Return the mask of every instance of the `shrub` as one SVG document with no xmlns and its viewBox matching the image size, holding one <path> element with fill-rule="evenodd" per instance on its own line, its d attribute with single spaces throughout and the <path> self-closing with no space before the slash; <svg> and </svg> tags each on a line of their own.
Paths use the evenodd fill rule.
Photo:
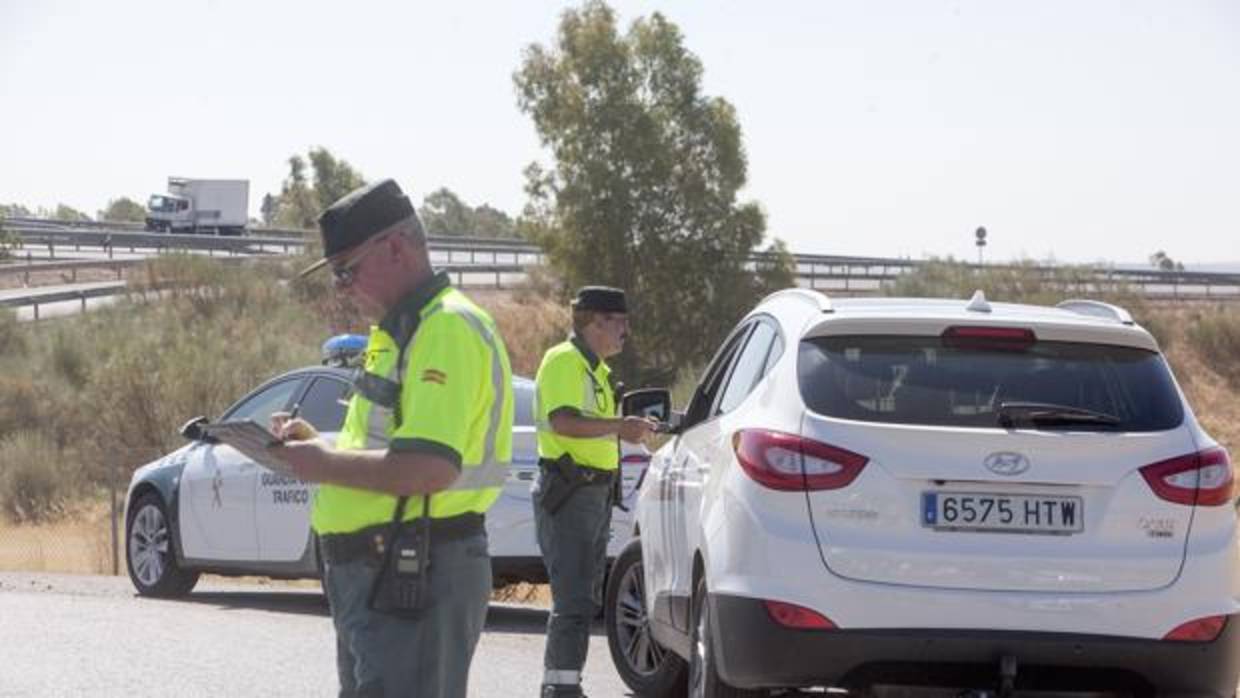
<svg viewBox="0 0 1240 698">
<path fill-rule="evenodd" d="M 1190 319 L 1187 336 L 1190 343 L 1210 365 L 1212 369 L 1227 379 L 1229 383 L 1235 387 L 1240 387 L 1240 311 L 1230 307 L 1219 307 L 1199 314 Z"/>
<path fill-rule="evenodd" d="M 19 354 L 24 352 L 26 348 L 26 336 L 14 310 L 6 307 L 0 307 L 0 357 Z"/>
<path fill-rule="evenodd" d="M 28 431 L 17 433 L 0 442 L 0 512 L 11 521 L 19 523 L 39 523 L 55 518 L 79 492 L 79 480 L 67 464 L 60 449 L 43 435 Z"/>
</svg>

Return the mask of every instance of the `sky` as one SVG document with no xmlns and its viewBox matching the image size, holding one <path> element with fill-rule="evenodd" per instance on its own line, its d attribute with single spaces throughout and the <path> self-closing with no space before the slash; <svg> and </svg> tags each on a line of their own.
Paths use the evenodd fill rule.
<svg viewBox="0 0 1240 698">
<path fill-rule="evenodd" d="M 1157 249 L 1186 264 L 1240 262 L 1240 4 L 1231 0 L 1025 0 L 617 2 L 621 26 L 656 11 L 676 23 L 704 67 L 703 92 L 734 104 L 742 129 L 750 176 L 740 199 L 759 202 L 768 216 L 768 236 L 782 238 L 793 252 L 917 258 L 977 258 L 974 230 L 987 228 L 986 260 L 1038 259 L 1065 262 L 1143 262 Z M 0 0 L 0 202 L 51 207 L 61 202 L 93 214 L 120 195 L 144 201 L 172 176 L 249 179 L 254 216 L 264 192 L 278 192 L 290 156 L 323 145 L 371 179 L 393 176 L 415 201 L 444 185 L 473 205 L 486 203 L 516 215 L 525 204 L 522 171 L 532 161 L 551 162 L 517 103 L 512 78 L 526 46 L 552 43 L 564 2 L 232 0 Z"/>
</svg>

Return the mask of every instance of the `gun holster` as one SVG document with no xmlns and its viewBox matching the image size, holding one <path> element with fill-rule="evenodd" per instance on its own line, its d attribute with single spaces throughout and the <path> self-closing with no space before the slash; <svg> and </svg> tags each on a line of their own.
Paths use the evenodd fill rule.
<svg viewBox="0 0 1240 698">
<path fill-rule="evenodd" d="M 544 510 L 551 514 L 555 514 L 575 491 L 587 483 L 568 454 L 564 454 L 559 459 L 539 459 L 542 470 L 540 503 Z"/>
</svg>

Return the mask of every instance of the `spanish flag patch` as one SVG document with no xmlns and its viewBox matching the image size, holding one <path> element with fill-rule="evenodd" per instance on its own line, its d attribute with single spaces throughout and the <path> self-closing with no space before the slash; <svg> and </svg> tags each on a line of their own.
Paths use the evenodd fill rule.
<svg viewBox="0 0 1240 698">
<path fill-rule="evenodd" d="M 421 377 L 422 382 L 431 382 L 443 385 L 446 383 L 446 374 L 440 370 L 434 369 L 425 369 Z"/>
</svg>

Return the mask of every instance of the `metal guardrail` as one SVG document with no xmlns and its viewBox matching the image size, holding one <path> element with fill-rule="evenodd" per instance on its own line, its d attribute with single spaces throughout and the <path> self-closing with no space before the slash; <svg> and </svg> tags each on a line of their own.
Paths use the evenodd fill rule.
<svg viewBox="0 0 1240 698">
<path fill-rule="evenodd" d="M 33 306 L 34 319 L 39 320 L 39 305 L 70 301 L 81 301 L 81 311 L 86 311 L 86 300 L 122 294 L 128 290 L 127 282 L 121 280 L 115 281 L 80 284 L 73 288 L 66 288 L 62 286 L 0 291 L 0 307 L 16 307 Z M 524 276 L 526 269 L 522 264 L 449 264 L 436 267 L 452 276 L 459 287 L 470 288 L 506 288 L 505 277 Z M 143 260 L 116 260 L 95 262 L 88 260 L 84 264 L 79 262 L 47 262 L 30 265 L 42 268 L 80 268 L 87 265 L 109 264 L 119 268 L 140 264 Z M 13 267 L 0 267 L 0 271 L 11 271 Z"/>
<path fill-rule="evenodd" d="M 0 306 L 11 307 L 33 306 L 34 319 L 39 320 L 39 305 L 77 300 L 81 302 L 81 311 L 85 312 L 87 299 L 98 298 L 116 295 L 125 291 L 127 284 L 123 280 L 80 285 L 74 288 L 57 287 L 40 289 L 28 289 L 24 294 L 0 294 Z"/>
<path fill-rule="evenodd" d="M 45 226 L 56 222 L 26 219 L 8 219 L 13 223 L 35 223 L 31 226 L 11 225 L 27 244 L 47 245 L 51 256 L 55 256 L 56 246 L 93 247 L 110 251 L 117 248 L 165 250 L 188 250 L 237 254 L 261 254 L 277 249 L 285 253 L 304 246 L 314 236 L 307 231 L 278 231 L 296 233 L 298 237 L 265 237 L 253 235 L 234 237 L 139 232 L 102 228 L 102 224 L 76 223 L 93 229 L 49 229 Z M 816 254 L 792 254 L 799 283 L 815 289 L 848 293 L 873 292 L 908 271 L 929 263 L 922 260 Z M 1227 300 L 1240 298 L 1240 274 L 1090 267 L 1083 291 L 1112 289 L 1121 284 L 1137 287 L 1145 295 L 1161 298 L 1216 297 Z M 523 240 L 445 236 L 432 236 L 429 240 L 431 252 L 440 256 L 438 266 L 462 263 L 465 254 L 471 264 L 478 264 L 480 255 L 493 266 L 508 263 L 521 264 L 524 258 L 532 258 L 535 264 L 543 260 L 542 248 Z M 1034 271 L 1049 279 L 1063 272 L 1063 267 L 1037 265 L 1019 267 Z M 772 258 L 769 254 L 755 253 L 749 263 L 759 264 Z M 1007 265 L 969 266 L 989 270 L 1011 268 Z"/>
</svg>

